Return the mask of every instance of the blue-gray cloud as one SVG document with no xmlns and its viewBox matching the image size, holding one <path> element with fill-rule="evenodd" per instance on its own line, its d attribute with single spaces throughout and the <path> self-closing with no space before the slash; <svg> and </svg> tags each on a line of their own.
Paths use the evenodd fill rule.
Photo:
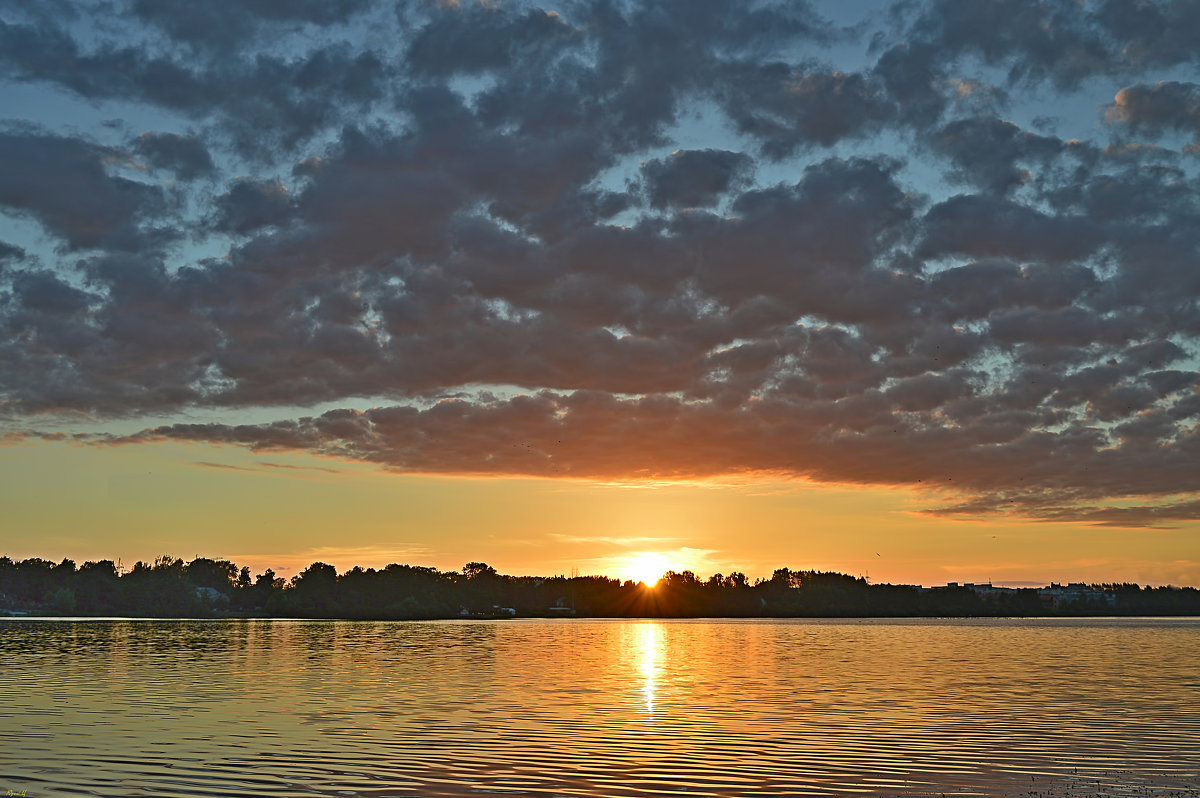
<svg viewBox="0 0 1200 798">
<path fill-rule="evenodd" d="M 85 413 L 99 419 L 212 412 L 226 423 L 161 425 L 108 443 L 176 439 L 311 451 L 407 471 L 665 478 L 765 472 L 833 481 L 924 486 L 955 495 L 938 513 L 1001 513 L 1103 524 L 1159 524 L 1195 516 L 1200 262 L 1195 40 L 1178 32 L 1196 17 L 1194 2 L 903 2 L 860 27 L 833 24 L 805 3 L 670 0 L 624 5 L 595 0 L 554 4 L 236 3 L 206 6 L 117 2 L 101 25 L 83 5 L 64 15 L 17 9 L 0 15 L 0 80 L 97 107 L 114 120 L 103 126 L 65 125 L 33 108 L 0 131 L 0 213 L 14 224 L 0 242 L 0 414 L 13 430 L 33 430 L 46 414 Z M 1091 109 L 1074 138 L 1032 121 L 1030 98 Z M 238 424 L 242 410 L 342 402 L 345 409 L 271 424 Z"/>
</svg>

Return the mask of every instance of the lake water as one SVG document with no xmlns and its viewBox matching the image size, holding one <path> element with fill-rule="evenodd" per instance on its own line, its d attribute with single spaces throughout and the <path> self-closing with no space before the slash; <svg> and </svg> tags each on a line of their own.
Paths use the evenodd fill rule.
<svg viewBox="0 0 1200 798">
<path fill-rule="evenodd" d="M 462 622 L 40 620 L 0 620 L 0 788 L 35 796 L 393 796 L 534 795 L 540 796 L 1047 795 L 1200 796 L 1200 619 L 735 621 L 522 620 Z"/>
</svg>

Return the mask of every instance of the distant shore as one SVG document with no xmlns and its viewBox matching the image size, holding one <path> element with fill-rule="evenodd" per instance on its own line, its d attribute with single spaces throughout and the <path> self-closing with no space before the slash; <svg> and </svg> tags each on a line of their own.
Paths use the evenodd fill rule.
<svg viewBox="0 0 1200 798">
<path fill-rule="evenodd" d="M 739 572 L 702 579 L 690 571 L 668 572 L 653 585 L 603 576 L 505 576 L 481 561 L 469 563 L 456 572 L 395 563 L 380 569 L 355 567 L 339 574 L 332 565 L 316 562 L 288 581 L 268 569 L 256 575 L 228 560 L 159 558 L 152 563 L 138 562 L 128 571 L 107 560 L 78 565 L 68 558 L 58 563 L 36 558 L 17 561 L 0 556 L 0 617 L 264 618 L 332 618 L 370 620 L 479 619 L 580 617 L 591 618 L 840 618 L 1200 616 L 1200 591 L 1193 587 L 1143 587 L 1132 583 L 1052 584 L 1038 589 L 955 583 L 929 588 L 912 585 L 870 584 L 866 579 L 838 573 L 778 568 L 769 579 L 749 580 Z"/>
</svg>

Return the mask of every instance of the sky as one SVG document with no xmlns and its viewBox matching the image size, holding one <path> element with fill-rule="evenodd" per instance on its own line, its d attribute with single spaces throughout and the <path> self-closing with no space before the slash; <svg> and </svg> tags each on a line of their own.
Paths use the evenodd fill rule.
<svg viewBox="0 0 1200 798">
<path fill-rule="evenodd" d="M 374 0 L 249 0 L 221 3 L 2 1 L 0 21 L 0 554 L 60 560 L 220 557 L 289 574 L 318 559 L 344 568 L 402 562 L 451 569 L 482 559 L 505 574 L 626 573 L 647 552 L 672 569 L 768 576 L 777 567 L 834 570 L 892 583 L 1100 581 L 1200 585 L 1200 38 L 1197 0 L 902 0 L 896 4 L 733 0 L 378 2 Z"/>
</svg>

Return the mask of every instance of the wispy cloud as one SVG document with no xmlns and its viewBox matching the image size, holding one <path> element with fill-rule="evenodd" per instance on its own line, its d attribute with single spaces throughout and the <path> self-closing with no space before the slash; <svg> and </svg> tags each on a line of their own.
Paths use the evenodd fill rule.
<svg viewBox="0 0 1200 798">
<path fill-rule="evenodd" d="M 204 461 L 193 461 L 191 465 L 195 465 L 207 468 L 230 470 L 246 472 L 258 472 L 259 469 L 223 463 Z"/>
<path fill-rule="evenodd" d="M 322 473 L 338 474 L 343 473 L 337 469 L 315 466 L 307 466 L 269 462 L 263 461 L 258 463 L 253 467 L 208 461 L 192 461 L 193 465 L 209 468 L 232 470 L 238 471 L 263 473 L 265 469 L 272 469 L 321 472 Z"/>
<path fill-rule="evenodd" d="M 306 466 L 269 462 L 263 461 L 260 465 L 265 468 L 308 471 L 315 471 L 324 473 L 337 474 L 343 473 L 337 469 L 332 468 L 313 466 Z"/>
<path fill-rule="evenodd" d="M 635 548 L 671 546 L 686 539 L 678 536 L 613 536 L 575 535 L 552 533 L 550 538 L 566 543 L 592 543 L 605 544 L 629 548 Z"/>
</svg>

